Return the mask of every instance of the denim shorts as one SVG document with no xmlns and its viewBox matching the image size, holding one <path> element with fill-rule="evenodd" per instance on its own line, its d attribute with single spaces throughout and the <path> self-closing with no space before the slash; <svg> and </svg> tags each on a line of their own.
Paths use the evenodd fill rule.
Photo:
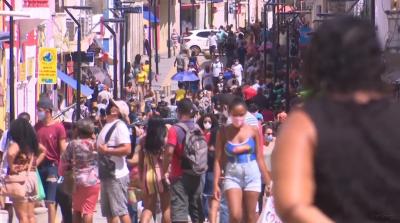
<svg viewBox="0 0 400 223">
<path fill-rule="evenodd" d="M 225 178 L 223 184 L 224 191 L 231 189 L 241 189 L 245 191 L 261 192 L 261 174 L 257 162 L 255 160 L 245 163 L 228 162 L 225 169 Z"/>
<path fill-rule="evenodd" d="M 58 166 L 48 161 L 44 161 L 44 163 L 38 168 L 42 183 L 43 183 L 44 191 L 45 189 L 46 199 L 45 197 L 46 202 L 56 202 L 56 196 L 58 184 L 57 182 L 58 178 Z"/>
</svg>

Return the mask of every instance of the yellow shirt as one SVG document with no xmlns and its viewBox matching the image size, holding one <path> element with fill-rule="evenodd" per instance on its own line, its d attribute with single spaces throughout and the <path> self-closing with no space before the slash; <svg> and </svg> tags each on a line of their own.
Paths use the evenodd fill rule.
<svg viewBox="0 0 400 223">
<path fill-rule="evenodd" d="M 147 73 L 144 71 L 142 71 L 138 73 L 137 76 L 137 82 L 141 84 L 144 84 L 146 79 L 147 79 Z"/>
<path fill-rule="evenodd" d="M 146 71 L 147 76 L 150 72 L 150 68 L 149 64 L 147 64 L 143 65 L 143 68 L 142 68 L 145 73 Z"/>
<path fill-rule="evenodd" d="M 175 94 L 176 94 L 176 101 L 179 101 L 185 98 L 186 90 L 182 89 L 178 89 Z"/>
</svg>

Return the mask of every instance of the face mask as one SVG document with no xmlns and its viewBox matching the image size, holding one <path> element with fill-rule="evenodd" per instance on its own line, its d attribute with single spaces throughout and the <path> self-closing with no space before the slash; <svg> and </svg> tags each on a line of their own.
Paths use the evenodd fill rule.
<svg viewBox="0 0 400 223">
<path fill-rule="evenodd" d="M 204 128 L 207 130 L 211 129 L 212 125 L 211 123 L 207 122 L 203 124 Z"/>
<path fill-rule="evenodd" d="M 38 111 L 37 116 L 39 121 L 44 121 L 46 117 L 46 113 L 43 111 Z"/>
<path fill-rule="evenodd" d="M 266 141 L 268 142 L 272 142 L 273 140 L 273 136 L 271 135 L 267 135 L 265 138 Z"/>
<path fill-rule="evenodd" d="M 220 60 L 218 59 L 216 59 L 217 64 Z"/>
<path fill-rule="evenodd" d="M 238 65 L 239 63 L 240 62 L 235 62 L 235 65 Z"/>
<path fill-rule="evenodd" d="M 231 116 L 231 118 L 233 126 L 237 127 L 235 128 L 241 128 L 239 127 L 243 126 L 245 118 L 243 117 L 245 116 Z"/>
</svg>

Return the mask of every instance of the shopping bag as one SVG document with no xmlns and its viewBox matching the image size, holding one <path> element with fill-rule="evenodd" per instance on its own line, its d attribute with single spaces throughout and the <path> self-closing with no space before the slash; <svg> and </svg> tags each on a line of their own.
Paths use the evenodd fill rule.
<svg viewBox="0 0 400 223">
<path fill-rule="evenodd" d="M 36 170 L 37 186 L 37 199 L 40 200 L 44 200 L 45 198 L 45 193 L 43 185 L 39 174 L 38 170 Z"/>
<path fill-rule="evenodd" d="M 264 202 L 263 210 L 262 211 L 257 222 L 258 223 L 282 223 L 282 222 L 279 217 L 276 213 L 274 205 L 274 200 L 272 196 L 268 197 L 266 197 L 266 202 Z"/>
</svg>

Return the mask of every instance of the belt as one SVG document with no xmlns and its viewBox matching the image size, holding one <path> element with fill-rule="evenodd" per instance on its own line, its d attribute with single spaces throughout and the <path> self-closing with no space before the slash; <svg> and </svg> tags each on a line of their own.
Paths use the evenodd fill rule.
<svg viewBox="0 0 400 223">
<path fill-rule="evenodd" d="M 240 154 L 242 155 L 237 155 L 232 157 L 228 157 L 228 161 L 232 163 L 248 163 L 252 161 L 256 160 L 256 154 Z"/>
</svg>

